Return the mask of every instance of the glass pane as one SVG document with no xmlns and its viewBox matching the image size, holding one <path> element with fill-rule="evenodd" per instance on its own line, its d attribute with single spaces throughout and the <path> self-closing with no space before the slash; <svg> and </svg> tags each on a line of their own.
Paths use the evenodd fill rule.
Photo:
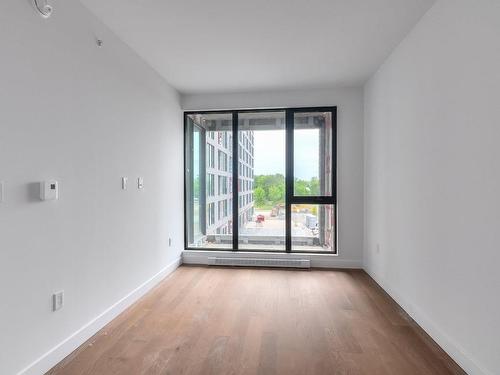
<svg viewBox="0 0 500 375">
<path fill-rule="evenodd" d="M 187 163 L 186 177 L 187 191 L 187 201 L 186 220 L 189 246 L 204 248 L 232 248 L 232 157 L 232 116 L 230 112 L 221 114 L 200 114 L 188 115 L 187 122 L 187 140 L 188 144 L 186 157 Z"/>
<path fill-rule="evenodd" d="M 332 196 L 332 112 L 300 112 L 294 114 L 294 196 Z"/>
<path fill-rule="evenodd" d="M 200 206 L 200 199 L 202 192 L 201 190 L 200 179 L 201 168 L 200 167 L 201 160 L 200 156 L 201 148 L 201 130 L 197 127 L 193 127 L 193 165 L 192 169 L 193 171 L 193 183 L 192 187 L 193 195 L 192 203 L 193 207 L 193 234 L 195 238 L 201 238 L 202 234 L 202 228 L 201 230 L 202 220 L 200 219 L 200 215 L 202 212 Z"/>
<path fill-rule="evenodd" d="M 238 185 L 239 215 L 239 249 L 247 249 L 277 251 L 285 251 L 285 144 L 286 140 L 285 131 L 285 111 L 278 112 L 265 112 L 239 113 L 238 150 L 238 171 L 239 181 Z"/>
<path fill-rule="evenodd" d="M 314 252 L 323 251 L 336 252 L 335 239 L 336 239 L 335 232 L 335 205 L 325 204 L 295 204 L 291 205 L 292 213 L 292 251 L 309 251 Z"/>
</svg>

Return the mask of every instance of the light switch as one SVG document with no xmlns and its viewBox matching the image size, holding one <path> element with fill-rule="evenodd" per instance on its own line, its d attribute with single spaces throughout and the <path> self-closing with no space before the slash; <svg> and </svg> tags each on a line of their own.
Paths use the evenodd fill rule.
<svg viewBox="0 0 500 375">
<path fill-rule="evenodd" d="M 4 202 L 4 182 L 2 181 L 0 181 L 0 203 L 3 202 Z"/>
<path fill-rule="evenodd" d="M 144 185 L 143 179 L 144 178 L 140 177 L 138 179 L 138 189 L 143 189 Z"/>
<path fill-rule="evenodd" d="M 127 188 L 128 178 L 126 177 L 122 177 L 122 190 L 126 190 Z"/>
<path fill-rule="evenodd" d="M 44 201 L 47 200 L 57 200 L 58 198 L 59 193 L 58 186 L 58 182 L 54 180 L 47 180 L 49 181 L 44 181 L 40 182 L 40 199 Z"/>
</svg>

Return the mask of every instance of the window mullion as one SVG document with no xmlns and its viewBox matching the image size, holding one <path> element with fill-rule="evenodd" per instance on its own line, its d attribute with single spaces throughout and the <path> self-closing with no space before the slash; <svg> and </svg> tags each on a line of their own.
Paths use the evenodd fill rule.
<svg viewBox="0 0 500 375">
<path fill-rule="evenodd" d="M 291 240 L 291 218 L 292 220 L 291 206 L 293 194 L 293 154 L 293 111 L 289 109 L 286 110 L 285 129 L 286 142 L 285 146 L 286 154 L 285 188 L 286 192 L 285 201 L 285 252 L 291 252 L 292 241 Z"/>
<path fill-rule="evenodd" d="M 232 170 L 232 197 L 233 208 L 232 212 L 233 244 L 233 251 L 238 251 L 239 235 L 239 224 L 238 220 L 239 214 L 239 200 L 238 183 L 239 175 L 238 164 L 239 160 L 238 155 L 238 111 L 232 111 L 232 161 L 233 165 Z"/>
</svg>

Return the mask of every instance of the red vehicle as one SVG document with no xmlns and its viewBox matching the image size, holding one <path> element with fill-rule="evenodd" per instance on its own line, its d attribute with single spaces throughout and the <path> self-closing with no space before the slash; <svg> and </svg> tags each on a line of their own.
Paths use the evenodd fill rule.
<svg viewBox="0 0 500 375">
<path fill-rule="evenodd" d="M 256 219 L 256 223 L 261 223 L 265 221 L 265 219 L 264 215 L 260 214 L 258 215 L 257 215 Z"/>
</svg>

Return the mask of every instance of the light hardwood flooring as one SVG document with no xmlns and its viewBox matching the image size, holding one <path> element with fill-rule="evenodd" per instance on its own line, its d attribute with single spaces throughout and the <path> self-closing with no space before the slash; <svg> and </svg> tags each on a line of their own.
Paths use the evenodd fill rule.
<svg viewBox="0 0 500 375">
<path fill-rule="evenodd" d="M 216 268 L 182 266 L 148 294 L 118 317 L 49 372 L 50 375 L 84 375 L 201 374 L 205 375 L 248 374 L 361 374 L 366 375 L 465 374 L 398 306 L 365 272 L 358 270 L 314 270 L 310 271 L 263 269 Z"/>
</svg>

